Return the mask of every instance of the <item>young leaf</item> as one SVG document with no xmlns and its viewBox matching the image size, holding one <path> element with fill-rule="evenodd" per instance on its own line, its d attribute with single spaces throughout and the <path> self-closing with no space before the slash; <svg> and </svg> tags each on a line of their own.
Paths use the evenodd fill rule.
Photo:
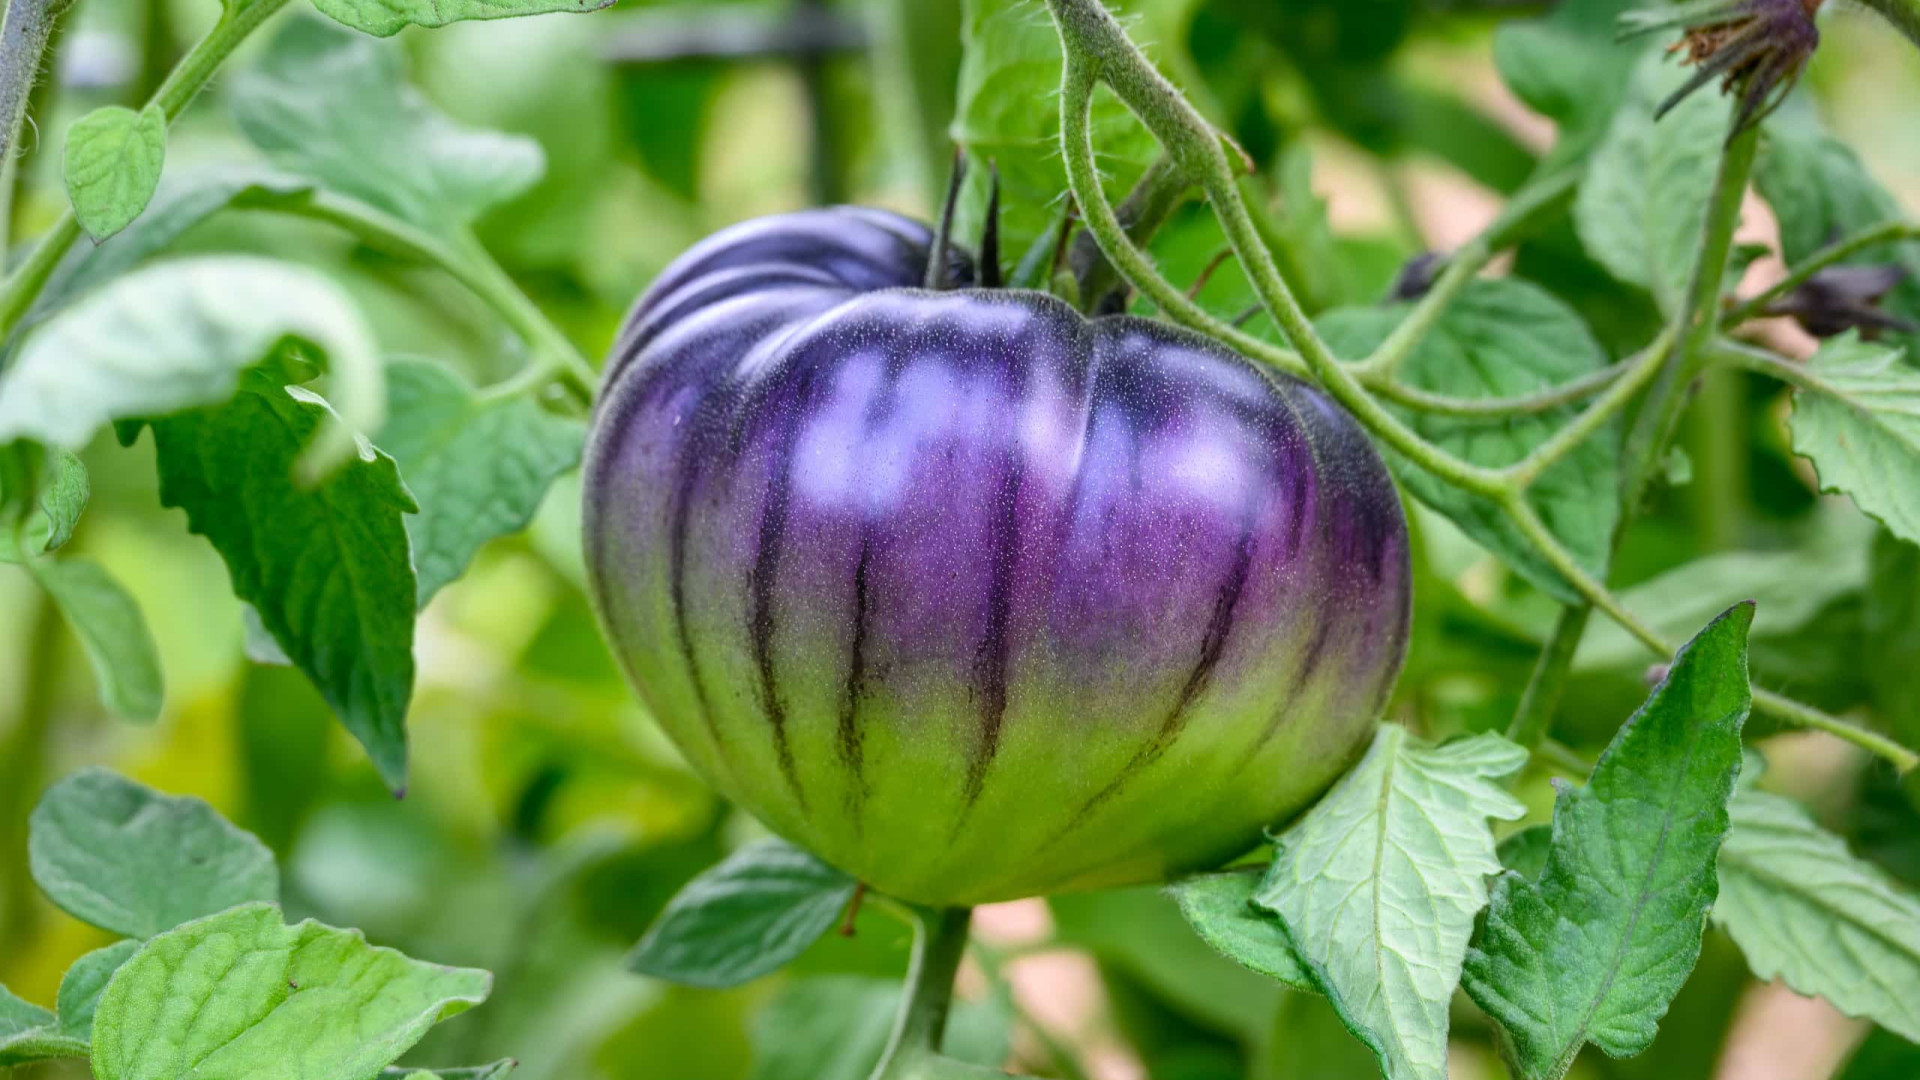
<svg viewBox="0 0 1920 1080">
<path fill-rule="evenodd" d="M 112 714 L 130 720 L 151 721 L 159 715 L 164 693 L 156 646 L 138 604 L 112 575 L 90 559 L 72 557 L 60 559 L 27 559 L 26 568 L 59 609 L 63 617 L 82 645 L 96 679 L 102 703 Z"/>
<path fill-rule="evenodd" d="M 1254 898 L 1265 871 L 1259 868 L 1202 875 L 1176 882 L 1169 890 L 1194 932 L 1221 954 L 1251 969 L 1296 989 L 1317 992 L 1318 987 L 1294 949 L 1277 917 L 1255 905 Z"/>
<path fill-rule="evenodd" d="M 1448 1011 L 1477 913 L 1487 903 L 1486 876 L 1500 870 L 1487 818 L 1519 818 L 1526 808 L 1496 781 L 1525 765 L 1526 751 L 1492 733 L 1430 746 L 1395 724 L 1383 724 L 1366 755 L 1316 806 L 1277 839 L 1277 855 L 1253 901 L 1278 916 L 1303 961 L 1351 1030 L 1377 1053 L 1386 1080 L 1446 1080 Z"/>
<path fill-rule="evenodd" d="M 405 522 L 412 543 L 421 607 L 442 587 L 460 576 L 484 542 L 525 528 L 555 477 L 578 462 L 585 433 L 583 423 L 546 412 L 521 395 L 491 401 L 478 396 L 462 378 L 440 364 L 404 360 L 388 368 L 389 420 L 376 441 L 393 457 L 422 510 Z"/>
<path fill-rule="evenodd" d="M 14 537 L 0 528 L 0 561 L 14 562 L 60 548 L 69 541 L 90 497 L 90 483 L 86 469 L 77 456 L 66 450 L 54 449 L 46 453 L 33 510 L 24 529 L 24 551 L 15 550 Z"/>
<path fill-rule="evenodd" d="M 432 28 L 467 20 L 487 20 L 561 12 L 587 13 L 610 6 L 615 0 L 316 0 L 315 8 L 341 24 L 378 37 L 389 37 L 409 25 Z"/>
<path fill-rule="evenodd" d="M 259 362 L 289 338 L 308 343 L 324 353 L 332 373 L 330 385 L 348 422 L 360 431 L 377 427 L 385 403 L 382 370 L 371 334 L 350 300 L 322 274 L 260 257 L 223 255 L 180 259 L 143 268 L 115 280 L 48 321 L 29 337 L 0 382 L 0 444 L 21 437 L 76 451 L 84 448 L 100 428 L 113 421 L 160 415 L 224 401 L 234 394 L 241 372 Z"/>
<path fill-rule="evenodd" d="M 57 1030 L 54 1014 L 12 995 L 4 986 L 0 986 L 0 1069 L 64 1057 L 85 1057 L 87 1044 L 64 1035 Z"/>
<path fill-rule="evenodd" d="M 97 243 L 125 228 L 146 208 L 159 182 L 165 153 L 167 122 L 163 109 L 155 102 L 139 112 L 120 106 L 99 107 L 74 123 L 67 134 L 64 170 L 66 185 L 75 218 Z"/>
<path fill-rule="evenodd" d="M 1741 764 L 1740 731 L 1750 706 L 1745 647 L 1754 607 L 1743 603 L 1724 613 L 1683 648 L 1664 680 L 1606 748 L 1584 789 L 1563 788 L 1555 805 L 1547 863 L 1535 880 L 1507 871 L 1496 879 L 1482 929 L 1467 955 L 1462 982 L 1469 995 L 1503 1027 L 1522 1080 L 1560 1080 L 1587 1041 L 1617 1058 L 1637 1054 L 1652 1041 L 1659 1020 L 1698 958 L 1705 922 L 1716 893 L 1715 860 L 1728 827 L 1727 803 Z"/>
<path fill-rule="evenodd" d="M 1806 364 L 1812 387 L 1796 388 L 1791 423 L 1794 450 L 1814 462 L 1822 492 L 1842 492 L 1901 539 L 1920 545 L 1920 371 L 1899 349 L 1867 343 L 1850 333 L 1827 341 Z"/>
<path fill-rule="evenodd" d="M 539 144 L 526 137 L 466 128 L 445 117 L 402 80 L 400 50 L 324 22 L 307 19 L 287 22 L 273 38 L 258 65 L 233 77 L 232 109 L 244 134 L 279 164 L 412 223 L 444 232 L 463 226 L 488 207 L 524 192 L 543 175 L 544 159 Z"/>
<path fill-rule="evenodd" d="M 359 931 L 339 930 L 309 921 L 289 927 L 271 904 L 250 904 L 190 923 L 153 938 L 116 974 L 98 1005 L 92 1044 L 93 1073 L 100 1080 L 174 1080 L 179 1077 L 245 1076 L 250 1080 L 362 1080 L 379 1072 L 417 1042 L 433 1024 L 485 1000 L 492 979 L 485 971 L 445 967 L 413 960 L 393 950 L 369 946 Z"/>
<path fill-rule="evenodd" d="M 1900 541 L 1884 530 L 1877 533 L 1871 549 L 1869 578 L 1874 587 L 1865 591 L 1862 614 L 1865 650 L 1862 667 L 1879 714 L 1909 746 L 1920 742 L 1920 666 L 1910 661 L 1920 654 L 1920 546 Z"/>
<path fill-rule="evenodd" d="M 1417 388 L 1460 397 L 1505 397 L 1535 392 L 1591 373 L 1607 364 L 1605 353 L 1576 312 L 1536 285 L 1515 278 L 1472 282 L 1407 359 L 1400 378 Z M 1610 424 L 1544 472 L 1527 496 L 1541 518 L 1583 566 L 1603 577 L 1617 515 L 1618 431 Z M 1539 588 L 1564 602 L 1576 602 L 1578 594 L 1517 530 L 1509 516 L 1494 501 L 1462 492 L 1391 454 L 1397 478 L 1414 496 L 1445 514 Z M 1578 410 L 1573 405 L 1538 413 L 1490 421 L 1402 411 L 1403 418 L 1423 437 L 1476 464 L 1494 468 L 1512 465 L 1566 424 Z M 1337 355 L 1354 360 L 1370 353 L 1405 316 L 1409 306 L 1344 308 L 1325 315 L 1316 323 Z"/>
<path fill-rule="evenodd" d="M 803 850 L 776 838 L 749 844 L 686 885 L 667 906 L 627 959 L 630 970 L 686 985 L 714 989 L 740 985 L 790 962 L 836 923 L 854 894 L 855 881 Z"/>
<path fill-rule="evenodd" d="M 1633 74 L 1631 87 L 1594 153 L 1573 210 L 1580 239 L 1590 254 L 1619 280 L 1648 289 L 1663 312 L 1672 315 L 1684 300 L 1722 147 L 1728 131 L 1729 102 L 1717 94 L 1691 94 L 1656 122 L 1653 111 L 1685 77 L 1685 71 L 1657 52 L 1647 54 Z"/>
<path fill-rule="evenodd" d="M 250 834 L 235 827 L 199 798 L 166 796 L 104 769 L 87 767 L 48 789 L 30 818 L 29 849 L 32 876 L 51 901 L 78 919 L 128 937 L 147 938 L 180 924 L 243 903 L 278 900 L 278 874 L 272 853 Z"/>
<path fill-rule="evenodd" d="M 867 1080 L 878 1064 L 898 1010 L 902 989 L 896 980 L 838 975 L 793 980 L 757 1015 L 749 1035 L 756 1060 L 752 1080 Z M 989 1069 L 1002 1064 L 1009 1050 L 1012 1018 L 1010 1004 L 997 994 L 977 1002 L 959 1002 L 950 1018 L 941 1049 L 947 1056 Z"/>
<path fill-rule="evenodd" d="M 1798 993 L 1825 998 L 1849 1016 L 1864 1017 L 1911 1040 L 1920 1041 L 1920 900 L 1873 865 L 1852 855 L 1842 839 L 1820 828 L 1806 811 L 1793 801 L 1748 787 L 1736 792 L 1730 807 L 1732 829 L 1719 854 L 1719 895 L 1712 912 L 1713 922 L 1727 931 L 1743 951 L 1755 975 L 1762 980 L 1780 979 Z"/>
<path fill-rule="evenodd" d="M 125 962 L 139 950 L 141 942 L 126 940 L 87 953 L 74 962 L 62 978 L 57 997 L 57 1029 L 63 1035 L 83 1041 L 89 1041 L 99 1001 L 112 977 Z"/>
<path fill-rule="evenodd" d="M 309 392 L 255 378 L 226 405 L 153 421 L 162 504 L 186 510 L 190 529 L 207 537 L 227 563 L 236 596 L 257 610 L 261 623 L 360 741 L 389 787 L 404 789 L 406 769 L 405 717 L 412 690 L 416 583 L 403 516 L 417 509 L 391 458 L 365 445 L 343 466 L 310 487 L 295 483 L 294 467 L 304 445 L 338 420 L 324 401 Z"/>
</svg>

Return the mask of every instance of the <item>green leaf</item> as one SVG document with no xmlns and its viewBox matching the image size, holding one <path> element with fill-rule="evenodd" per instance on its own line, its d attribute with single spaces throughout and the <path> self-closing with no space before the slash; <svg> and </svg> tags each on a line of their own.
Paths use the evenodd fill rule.
<svg viewBox="0 0 1920 1080">
<path fill-rule="evenodd" d="M 1663 52 L 1648 53 L 1633 74 L 1631 87 L 1591 159 L 1587 176 L 1576 197 L 1574 218 L 1581 240 L 1589 253 L 1619 280 L 1648 290 L 1664 314 L 1673 315 L 1684 301 L 1728 124 L 1728 100 L 1714 93 L 1692 93 L 1656 122 L 1653 111 L 1685 79 L 1685 70 L 1667 61 Z"/>
<path fill-rule="evenodd" d="M 141 942 L 126 940 L 87 953 L 74 962 L 62 979 L 57 996 L 57 1029 L 63 1035 L 83 1041 L 89 1040 L 99 1001 L 112 977 L 125 962 L 139 950 Z"/>
<path fill-rule="evenodd" d="M 1660 1018 L 1698 959 L 1706 917 L 1716 894 L 1715 860 L 1729 824 L 1726 806 L 1741 764 L 1740 731 L 1750 706 L 1745 647 L 1754 605 L 1736 605 L 1684 646 L 1666 678 L 1607 746 L 1584 789 L 1563 788 L 1555 804 L 1547 863 L 1534 881 L 1509 871 L 1497 877 L 1482 929 L 1467 955 L 1462 982 L 1469 995 L 1503 1027 L 1522 1080 L 1559 1080 L 1589 1040 L 1613 1057 L 1632 1056 L 1651 1044 Z"/>
<path fill-rule="evenodd" d="M 1023 0 L 962 0 L 962 54 L 957 107 L 949 134 L 968 156 L 970 166 L 966 197 L 956 222 L 956 234 L 970 248 L 982 229 L 990 161 L 997 167 L 1002 187 L 1001 249 L 1015 259 L 1046 229 L 1068 189 L 1058 150 L 1061 56 L 1058 35 L 1044 9 Z M 1103 88 L 1094 97 L 1089 128 L 1109 195 L 1118 201 L 1158 154 L 1158 144 L 1118 100 Z"/>
<path fill-rule="evenodd" d="M 523 395 L 486 400 L 451 370 L 429 361 L 402 361 L 388 368 L 389 420 L 376 441 L 392 457 L 422 510 L 406 520 L 413 551 L 421 607 L 442 587 L 463 575 L 474 554 L 489 540 L 525 529 L 555 477 L 577 464 L 586 432 L 583 423 L 548 413 Z"/>
<path fill-rule="evenodd" d="M 1903 542 L 1881 530 L 1872 544 L 1869 579 L 1873 587 L 1864 590 L 1863 630 L 1866 655 L 1862 665 L 1878 713 L 1909 746 L 1920 742 L 1920 666 L 1911 661 L 1920 654 L 1920 546 Z"/>
<path fill-rule="evenodd" d="M 168 170 L 144 213 L 114 237 L 97 244 L 73 246 L 31 308 L 24 324 L 31 326 L 42 321 L 77 297 L 121 276 L 151 256 L 165 250 L 188 231 L 223 209 L 273 207 L 305 199 L 313 193 L 313 181 L 250 164 Z"/>
<path fill-rule="evenodd" d="M 25 551 L 18 549 L 10 530 L 0 529 L 0 562 L 19 562 L 25 558 L 58 549 L 69 541 L 90 498 L 90 483 L 86 469 L 78 457 L 69 451 L 55 449 L 43 454 L 34 506 L 24 527 Z"/>
<path fill-rule="evenodd" d="M 1173 884 L 1169 889 L 1194 932 L 1218 952 L 1256 972 L 1300 990 L 1317 992 L 1317 985 L 1295 951 L 1277 917 L 1255 905 L 1254 897 L 1265 871 L 1259 868 L 1195 876 Z"/>
<path fill-rule="evenodd" d="M 672 900 L 627 959 L 630 970 L 698 988 L 723 988 L 739 985 L 784 966 L 837 923 L 854 893 L 855 881 L 801 849 L 775 838 L 749 844 L 686 885 Z"/>
<path fill-rule="evenodd" d="M 1467 398 L 1508 397 L 1540 391 L 1591 373 L 1608 363 L 1604 351 L 1572 308 L 1537 286 L 1515 278 L 1471 282 L 1406 360 L 1400 376 L 1411 387 Z M 1610 424 L 1546 470 L 1526 496 L 1548 527 L 1590 573 L 1603 578 L 1618 512 L 1618 427 Z M 1397 476 L 1410 493 L 1442 513 L 1540 589 L 1563 602 L 1576 602 L 1580 595 L 1536 551 L 1495 501 L 1459 491 L 1396 455 L 1387 454 Z M 1568 406 L 1539 413 L 1494 420 L 1442 416 L 1399 409 L 1399 413 L 1422 437 L 1475 464 L 1497 469 L 1517 462 L 1571 420 L 1578 407 Z M 1316 324 L 1338 356 L 1356 360 L 1369 354 L 1405 316 L 1410 304 L 1346 309 L 1326 313 Z"/>
<path fill-rule="evenodd" d="M 406 775 L 406 715 L 415 673 L 412 649 L 417 588 L 403 516 L 417 509 L 391 458 L 363 443 L 345 465 L 309 487 L 295 483 L 294 466 L 303 446 L 338 421 L 325 401 L 299 387 L 281 387 L 257 378 L 225 405 L 154 421 L 162 504 L 186 510 L 190 529 L 207 537 L 227 563 L 236 596 L 256 610 L 262 624 L 363 745 L 389 787 L 403 789 Z"/>
<path fill-rule="evenodd" d="M 85 1057 L 87 1050 L 86 1045 L 60 1033 L 56 1027 L 54 1014 L 17 997 L 0 985 L 0 1069 L 64 1057 Z"/>
<path fill-rule="evenodd" d="M 98 927 L 134 938 L 147 938 L 185 922 L 244 903 L 278 900 L 278 874 L 272 853 L 252 835 L 232 825 L 201 799 L 167 796 L 101 768 L 85 768 L 49 788 L 30 818 L 29 847 L 32 876 L 51 901 L 73 916 Z"/>
<path fill-rule="evenodd" d="M 1776 551 L 1730 551 L 1702 557 L 1654 576 L 1620 592 L 1620 601 L 1664 637 L 1677 640 L 1739 600 L 1757 602 L 1753 638 L 1787 637 L 1803 630 L 1830 604 L 1869 582 L 1866 538 L 1862 533 L 1872 525 L 1848 513 L 1837 514 L 1803 545 Z M 1575 670 L 1643 670 L 1649 659 L 1645 646 L 1613 622 L 1596 620 L 1583 637 L 1574 661 Z"/>
<path fill-rule="evenodd" d="M 245 1077 L 249 1080 L 364 1080 L 397 1059 L 436 1023 L 485 1000 L 492 978 L 484 971 L 440 966 L 413 960 L 394 950 L 369 946 L 360 932 L 330 928 L 309 920 L 289 927 L 276 907 L 254 903 L 189 923 L 152 939 L 115 976 L 101 1000 L 95 1021 L 91 1063 L 97 1080 L 174 1080 L 181 1077 Z"/>
<path fill-rule="evenodd" d="M 125 719 L 148 721 L 158 717 L 164 698 L 163 680 L 155 643 L 137 602 L 111 574 L 90 559 L 74 557 L 59 559 L 28 559 L 25 567 L 59 609 L 64 620 L 81 643 L 92 668 L 102 702 L 109 712 Z"/>
<path fill-rule="evenodd" d="M 347 296 L 321 273 L 254 256 L 222 255 L 179 259 L 140 269 L 114 281 L 50 319 L 27 338 L 11 368 L 0 379 L 0 443 L 22 437 L 77 452 L 102 428 L 113 421 L 157 416 L 223 401 L 234 395 L 241 373 L 294 339 L 322 351 L 331 369 L 330 385 L 349 424 L 358 431 L 378 427 L 384 404 L 383 372 L 370 332 Z M 323 453 L 335 455 L 352 447 L 344 435 L 330 442 Z"/>
<path fill-rule="evenodd" d="M 1822 131 L 1810 111 L 1787 108 L 1770 120 L 1755 164 L 1754 183 L 1778 218 L 1782 255 L 1789 264 L 1798 263 L 1831 242 L 1885 222 L 1907 219 L 1897 200 L 1874 179 L 1851 148 Z M 1879 305 L 1889 313 L 1910 318 L 1920 317 L 1920 241 L 1910 240 L 1869 249 L 1844 260 L 1849 265 L 1894 263 L 1906 269 L 1907 277 L 1893 287 Z"/>
<path fill-rule="evenodd" d="M 1556 5 L 1537 19 L 1503 21 L 1495 33 L 1493 56 L 1502 80 L 1528 106 L 1558 122 L 1558 139 L 1552 157 L 1565 161 L 1583 155 L 1603 133 L 1620 102 L 1639 52 L 1615 41 L 1619 16 L 1636 5 L 1639 0 L 1591 0 Z"/>
<path fill-rule="evenodd" d="M 749 1036 L 755 1059 L 751 1080 L 868 1080 L 882 1055 L 903 993 L 898 981 L 859 976 L 808 977 L 791 982 L 757 1014 Z M 956 1004 L 941 1049 L 947 1055 L 988 1069 L 1001 1065 L 1009 1050 L 1012 1018 L 1010 1004 L 997 995 L 981 1001 Z"/>
<path fill-rule="evenodd" d="M 1736 793 L 1730 805 L 1732 828 L 1719 854 L 1719 895 L 1712 912 L 1713 922 L 1733 936 L 1759 980 L 1779 979 L 1799 994 L 1823 997 L 1848 1016 L 1866 1018 L 1913 1041 L 1920 1038 L 1920 901 L 1876 866 L 1851 854 L 1842 839 L 1820 828 L 1802 807 L 1790 800 L 1747 787 Z"/>
<path fill-rule="evenodd" d="M 329 17 L 348 27 L 379 37 L 391 36 L 407 26 L 440 27 L 459 21 L 499 19 L 560 12 L 587 13 L 610 6 L 615 0 L 315 0 L 315 7 Z"/>
<path fill-rule="evenodd" d="M 158 184 L 165 155 L 167 120 L 161 106 L 154 102 L 139 112 L 117 105 L 98 108 L 76 121 L 67 133 L 64 169 L 67 190 L 76 219 L 96 242 L 120 232 L 146 208 Z"/>
<path fill-rule="evenodd" d="M 1487 903 L 1486 876 L 1500 870 L 1488 818 L 1518 819 L 1526 808 L 1496 781 L 1526 764 L 1527 751 L 1493 733 L 1433 745 L 1413 737 L 1400 725 L 1382 724 L 1366 756 L 1309 811 L 1276 839 L 1276 858 L 1253 901 L 1278 916 L 1303 961 L 1351 1030 L 1377 1053 L 1386 1080 L 1446 1080 L 1448 1011 L 1478 911 Z"/>
<path fill-rule="evenodd" d="M 232 109 L 244 134 L 280 165 L 415 224 L 446 233 L 463 227 L 487 208 L 526 190 L 541 177 L 545 163 L 539 144 L 526 137 L 464 127 L 446 117 L 403 81 L 399 48 L 313 19 L 286 22 L 255 66 L 233 77 Z"/>
<path fill-rule="evenodd" d="M 1826 342 L 1806 364 L 1809 385 L 1796 388 L 1791 425 L 1794 451 L 1813 461 L 1822 491 L 1846 493 L 1864 511 L 1908 543 L 1920 543 L 1920 370 L 1899 349 L 1864 342 L 1851 332 Z"/>
</svg>

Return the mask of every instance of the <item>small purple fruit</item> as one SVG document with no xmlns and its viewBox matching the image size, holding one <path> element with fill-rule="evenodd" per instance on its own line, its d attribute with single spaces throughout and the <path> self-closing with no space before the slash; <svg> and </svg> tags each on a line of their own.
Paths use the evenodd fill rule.
<svg viewBox="0 0 1920 1080">
<path fill-rule="evenodd" d="M 666 270 L 633 310 L 610 359 L 585 461 L 585 551 L 594 601 L 615 653 L 658 720 L 704 776 L 774 830 L 883 892 L 926 904 L 966 904 L 1157 879 L 1231 858 L 1312 800 L 1362 751 L 1404 658 L 1409 621 L 1409 552 L 1400 502 L 1378 455 L 1351 419 L 1319 392 L 1183 331 L 1130 316 L 1088 320 L 1053 297 L 1023 290 L 919 290 L 932 238 L 923 226 L 882 211 L 838 207 L 751 221 L 707 239 Z"/>
</svg>

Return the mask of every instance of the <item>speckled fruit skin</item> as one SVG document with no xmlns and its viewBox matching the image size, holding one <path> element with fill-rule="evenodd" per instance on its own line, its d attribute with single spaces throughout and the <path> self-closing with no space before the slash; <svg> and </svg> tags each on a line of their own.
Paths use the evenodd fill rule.
<svg viewBox="0 0 1920 1080">
<path fill-rule="evenodd" d="M 1222 862 L 1304 807 L 1360 754 L 1404 658 L 1410 605 L 1406 521 L 1383 464 L 1352 419 L 1316 390 L 1167 325 L 1124 316 L 1089 320 L 1047 294 L 1004 290 L 922 291 L 929 231 L 889 212 L 836 207 L 751 221 L 708 238 L 667 269 L 631 312 L 610 360 L 585 459 L 585 552 L 594 602 L 613 649 L 653 714 L 700 772 L 769 827 L 881 891 L 925 904 L 968 904 L 1152 880 Z"/>
</svg>

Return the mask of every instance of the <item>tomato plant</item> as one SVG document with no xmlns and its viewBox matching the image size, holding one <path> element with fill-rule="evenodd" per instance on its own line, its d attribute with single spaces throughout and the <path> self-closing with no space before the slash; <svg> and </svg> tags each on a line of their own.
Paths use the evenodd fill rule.
<svg viewBox="0 0 1920 1080">
<path fill-rule="evenodd" d="M 1903 204 L 1905 64 L 1920 21 L 1909 0 L 1835 13 L 1801 0 L 1562 1 L 1545 11 L 1233 0 L 959 0 L 604 6 L 592 0 L 223 1 L 10 0 L 0 41 L 0 236 L 16 246 L 0 300 L 0 1069 L 123 1080 L 201 1077 L 1197 1078 L 1718 1076 L 1892 1080 L 1920 1075 L 1920 676 L 1920 236 Z"/>
</svg>

